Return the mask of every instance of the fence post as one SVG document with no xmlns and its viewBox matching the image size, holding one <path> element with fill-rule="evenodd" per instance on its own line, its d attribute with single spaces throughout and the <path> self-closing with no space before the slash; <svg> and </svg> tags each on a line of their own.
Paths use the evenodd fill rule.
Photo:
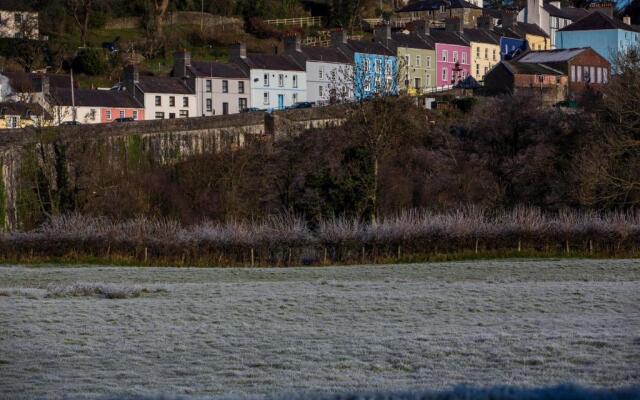
<svg viewBox="0 0 640 400">
<path fill-rule="evenodd" d="M 251 253 L 251 266 L 254 267 L 254 249 L 252 246 L 251 250 L 250 255 Z"/>
</svg>

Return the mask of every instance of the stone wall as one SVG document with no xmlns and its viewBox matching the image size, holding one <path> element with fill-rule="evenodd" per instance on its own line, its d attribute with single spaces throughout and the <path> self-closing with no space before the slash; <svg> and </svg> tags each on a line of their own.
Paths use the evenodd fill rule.
<svg viewBox="0 0 640 400">
<path fill-rule="evenodd" d="M 199 155 L 240 148 L 252 137 L 271 139 L 298 134 L 310 129 L 341 125 L 346 117 L 347 109 L 336 106 L 319 108 L 281 111 L 270 114 L 258 112 L 222 116 L 182 119 L 71 126 L 41 129 L 26 128 L 7 131 L 0 134 L 0 164 L 2 173 L 0 183 L 0 222 L 5 230 L 18 229 L 32 225 L 31 217 L 35 212 L 54 213 L 63 208 L 60 204 L 65 201 L 65 190 L 76 190 L 76 182 L 91 174 L 93 169 L 106 168 L 117 171 L 136 165 L 157 166 L 180 161 Z M 48 210 L 40 210 L 45 203 Z"/>
</svg>

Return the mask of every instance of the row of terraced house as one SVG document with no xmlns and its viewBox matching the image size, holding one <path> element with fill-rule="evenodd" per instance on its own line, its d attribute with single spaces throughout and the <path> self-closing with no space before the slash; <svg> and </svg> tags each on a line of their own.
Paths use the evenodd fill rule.
<svg viewBox="0 0 640 400">
<path fill-rule="evenodd" d="M 303 47 L 299 37 L 285 37 L 282 51 L 271 54 L 248 53 L 244 44 L 232 46 L 228 63 L 193 60 L 186 50 L 175 52 L 173 68 L 169 76 L 153 76 L 138 70 L 134 64 L 126 67 L 120 83 L 112 90 L 91 90 L 74 87 L 61 76 L 4 73 L 9 90 L 0 88 L 0 93 L 11 93 L 2 100 L 36 103 L 42 107 L 39 113 L 31 107 L 0 106 L 0 128 L 3 116 L 5 127 L 20 127 L 36 119 L 48 119 L 54 123 L 107 123 L 119 120 L 150 120 L 231 114 L 249 110 L 277 110 L 307 102 L 318 104 L 365 99 L 372 96 L 405 93 L 409 95 L 423 95 L 456 87 L 472 88 L 484 85 L 495 92 L 512 92 L 537 89 L 555 93 L 549 99 L 559 100 L 574 98 L 587 88 L 597 89 L 609 81 L 615 55 L 640 42 L 640 31 L 626 21 L 618 20 L 600 11 L 593 11 L 555 31 L 554 50 L 548 33 L 536 24 L 517 20 L 516 15 L 504 14 L 498 19 L 490 15 L 474 17 L 474 26 L 468 28 L 461 17 L 448 18 L 443 27 L 435 27 L 427 21 L 415 21 L 406 29 L 394 32 L 388 25 L 375 28 L 372 40 L 351 40 L 343 30 L 332 31 L 331 47 Z M 30 116 L 6 116 L 9 109 L 21 109 Z"/>
</svg>

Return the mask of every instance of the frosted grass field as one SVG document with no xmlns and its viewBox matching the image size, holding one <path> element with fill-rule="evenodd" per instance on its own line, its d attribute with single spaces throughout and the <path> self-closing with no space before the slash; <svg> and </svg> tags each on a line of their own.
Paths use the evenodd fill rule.
<svg viewBox="0 0 640 400">
<path fill-rule="evenodd" d="M 572 382 L 589 387 L 616 387 L 640 384 L 640 260 L 603 260 L 514 261 L 510 260 L 385 266 L 270 269 L 198 269 L 94 267 L 0 267 L 0 398 L 99 397 L 108 394 L 214 396 L 261 396 L 276 393 L 315 391 L 441 389 L 462 383 L 484 387 L 494 385 L 538 386 Z"/>
</svg>

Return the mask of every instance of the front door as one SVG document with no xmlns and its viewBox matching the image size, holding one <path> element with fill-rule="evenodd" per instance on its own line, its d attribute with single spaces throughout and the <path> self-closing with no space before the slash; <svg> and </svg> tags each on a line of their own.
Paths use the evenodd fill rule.
<svg viewBox="0 0 640 400">
<path fill-rule="evenodd" d="M 279 96 L 278 94 L 278 109 L 283 109 L 284 107 L 284 95 L 280 94 Z"/>
</svg>

